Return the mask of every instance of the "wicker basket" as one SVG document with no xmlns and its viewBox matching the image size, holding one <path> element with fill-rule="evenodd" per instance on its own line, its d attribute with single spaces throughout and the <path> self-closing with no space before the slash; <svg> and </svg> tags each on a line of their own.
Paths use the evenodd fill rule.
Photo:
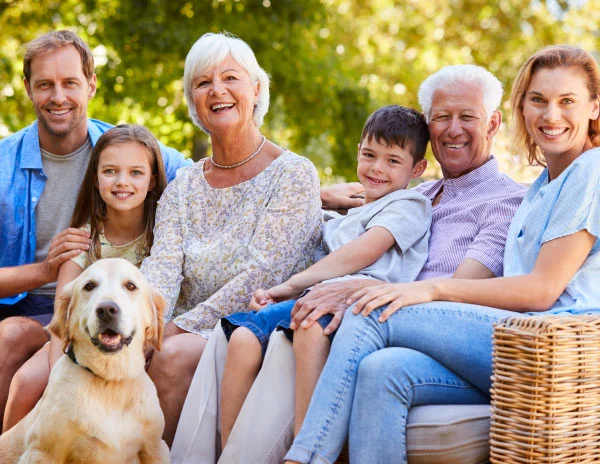
<svg viewBox="0 0 600 464">
<path fill-rule="evenodd" d="M 492 392 L 492 416 L 490 436 L 490 454 L 492 463 L 503 464 L 512 463 L 544 464 L 600 463 L 600 316 L 535 316 L 510 318 L 497 324 L 494 334 Z"/>
</svg>

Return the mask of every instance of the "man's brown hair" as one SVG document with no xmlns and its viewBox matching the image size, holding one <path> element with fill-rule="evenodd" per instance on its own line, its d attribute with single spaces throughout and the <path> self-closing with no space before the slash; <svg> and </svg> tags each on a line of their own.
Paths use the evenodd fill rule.
<svg viewBox="0 0 600 464">
<path fill-rule="evenodd" d="M 82 71 L 89 82 L 94 73 L 94 63 L 91 51 L 82 39 L 74 33 L 66 30 L 50 32 L 39 37 L 28 43 L 23 63 L 23 72 L 26 80 L 30 82 L 31 74 L 31 62 L 36 56 L 48 53 L 65 47 L 72 46 L 77 50 L 80 55 L 82 64 Z"/>
</svg>

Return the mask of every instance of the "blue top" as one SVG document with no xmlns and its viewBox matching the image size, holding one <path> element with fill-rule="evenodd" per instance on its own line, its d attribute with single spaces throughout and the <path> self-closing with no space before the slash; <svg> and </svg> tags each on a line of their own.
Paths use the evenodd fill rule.
<svg viewBox="0 0 600 464">
<path fill-rule="evenodd" d="M 39 142 L 37 119 L 29 126 L 5 138 L 0 141 L 0 267 L 10 267 L 33 263 L 35 254 L 36 237 L 35 208 L 46 183 L 46 176 L 42 169 L 42 157 Z M 192 164 L 192 160 L 184 158 L 182 154 L 176 150 L 159 143 L 164 161 L 168 180 L 172 180 L 179 167 Z M 88 134 L 93 147 L 96 143 L 99 137 L 114 125 L 88 118 Z M 10 297 L 0 299 L 0 304 L 13 304 L 25 297 L 26 292 Z"/>
<path fill-rule="evenodd" d="M 505 277 L 530 273 L 533 269 L 542 244 L 555 239 L 573 234 L 584 229 L 597 238 L 600 234 L 600 148 L 596 148 L 583 153 L 575 160 L 555 179 L 548 183 L 548 169 L 544 170 L 528 191 L 510 226 L 505 249 L 504 262 Z M 585 312 L 591 309 L 600 309 L 600 287 L 598 283 L 600 274 L 600 241 L 597 239 L 590 253 L 550 311 L 555 312 Z"/>
</svg>

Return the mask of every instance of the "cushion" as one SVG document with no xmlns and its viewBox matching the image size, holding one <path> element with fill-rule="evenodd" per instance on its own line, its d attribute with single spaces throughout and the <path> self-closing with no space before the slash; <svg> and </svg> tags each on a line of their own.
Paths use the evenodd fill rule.
<svg viewBox="0 0 600 464">
<path fill-rule="evenodd" d="M 407 429 L 408 464 L 477 464 L 486 462 L 489 456 L 490 405 L 428 405 L 414 407 L 409 410 Z"/>
</svg>

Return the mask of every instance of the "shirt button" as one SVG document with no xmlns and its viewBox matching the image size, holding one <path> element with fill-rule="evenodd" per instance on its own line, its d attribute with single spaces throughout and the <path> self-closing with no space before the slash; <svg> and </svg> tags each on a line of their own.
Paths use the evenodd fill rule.
<svg viewBox="0 0 600 464">
<path fill-rule="evenodd" d="M 35 203 L 37 201 L 37 197 L 32 197 L 32 203 Z"/>
</svg>

